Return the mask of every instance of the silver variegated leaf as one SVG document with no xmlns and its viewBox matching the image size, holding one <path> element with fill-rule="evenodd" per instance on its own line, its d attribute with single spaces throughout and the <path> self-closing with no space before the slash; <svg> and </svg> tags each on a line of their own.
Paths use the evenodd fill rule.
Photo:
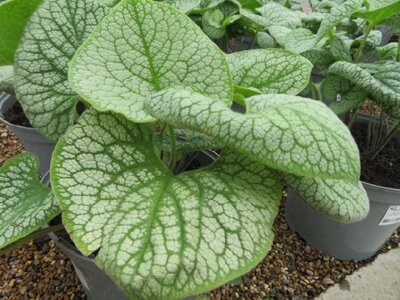
<svg viewBox="0 0 400 300">
<path fill-rule="evenodd" d="M 283 176 L 290 187 L 309 205 L 313 208 L 334 219 L 344 223 L 350 223 L 362 220 L 369 213 L 369 202 L 368 197 L 361 183 L 356 181 L 356 182 L 341 180 L 326 179 L 324 180 L 297 176 L 289 174 L 284 174 Z"/>
<path fill-rule="evenodd" d="M 233 53 L 226 56 L 232 73 L 234 83 L 239 86 L 250 88 L 255 88 L 265 93 L 299 94 L 308 83 L 311 74 L 312 64 L 306 59 L 299 55 L 286 50 L 278 49 L 256 49 Z"/>
<path fill-rule="evenodd" d="M 201 30 L 191 19 L 167 4 L 148 0 L 125 0 L 115 7 L 112 11 L 94 31 L 90 37 L 79 50 L 70 64 L 70 84 L 78 94 L 98 110 L 116 112 L 135 122 L 151 122 L 155 120 L 143 110 L 143 104 L 146 98 L 153 93 L 169 87 L 180 86 L 190 87 L 230 106 L 234 92 L 228 65 L 223 54 L 218 48 Z"/>
<path fill-rule="evenodd" d="M 301 17 L 298 13 L 292 10 L 287 8 L 280 4 L 275 2 L 269 2 L 256 10 L 263 16 L 265 20 L 263 25 L 268 28 L 270 26 L 282 26 L 291 28 L 295 28 L 302 25 Z"/>
<path fill-rule="evenodd" d="M 213 137 L 218 143 L 234 149 L 254 160 L 276 169 L 299 175 L 322 178 L 348 179 L 354 180 L 359 178 L 360 170 L 358 149 L 346 126 L 323 104 L 312 100 L 294 96 L 274 94 L 256 96 L 246 99 L 249 114 L 236 113 L 227 108 L 223 104 L 198 93 L 182 90 L 166 90 L 146 100 L 146 108 L 150 114 L 175 126 L 199 131 Z"/>
<path fill-rule="evenodd" d="M 50 188 L 43 186 L 38 179 L 38 170 L 39 162 L 37 157 L 29 153 L 23 153 L 5 162 L 0 169 L 0 249 L 9 245 L 30 234 L 46 224 L 58 214 L 60 213 L 60 209 L 56 200 Z"/>
<path fill-rule="evenodd" d="M 14 94 L 15 92 L 14 68 L 11 64 L 6 66 L 0 66 L 0 91 L 2 91 L 6 92 L 10 94 Z"/>
<path fill-rule="evenodd" d="M 386 113 L 394 117 L 399 118 L 400 116 L 400 63 L 393 62 L 382 64 L 354 64 L 346 62 L 336 62 L 329 68 L 328 73 L 344 78 L 368 92 L 371 96 L 373 100 L 382 105 Z"/>
<path fill-rule="evenodd" d="M 46 0 L 33 14 L 25 31 L 20 45 L 16 54 L 15 74 L 16 94 L 31 124 L 40 132 L 55 142 L 66 130 L 69 126 L 73 125 L 76 115 L 75 107 L 79 99 L 75 92 L 70 87 L 67 80 L 69 63 L 75 52 L 92 30 L 107 13 L 107 9 L 93 0 L 82 1 L 78 0 Z"/>
<path fill-rule="evenodd" d="M 186 296 L 199 294 L 234 279 L 253 268 L 264 257 L 271 246 L 273 237 L 272 226 L 280 202 L 281 188 L 279 181 L 266 167 L 235 154 L 223 154 L 217 162 L 208 167 L 182 173 L 175 176 L 164 166 L 152 150 L 152 128 L 146 124 L 133 124 L 117 114 L 88 111 L 80 119 L 77 125 L 62 138 L 56 149 L 52 165 L 52 180 L 53 188 L 62 205 L 64 223 L 78 248 L 86 255 L 98 250 L 96 261 L 126 293 L 131 299 L 178 299 Z"/>
</svg>

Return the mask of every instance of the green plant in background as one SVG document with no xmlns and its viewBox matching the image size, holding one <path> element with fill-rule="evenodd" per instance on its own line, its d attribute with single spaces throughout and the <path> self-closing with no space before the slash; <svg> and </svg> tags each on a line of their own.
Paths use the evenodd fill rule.
<svg viewBox="0 0 400 300">
<path fill-rule="evenodd" d="M 147 0 L 123 0 L 111 8 L 103 6 L 105 2 L 53 0 L 45 0 L 31 18 L 16 54 L 15 83 L 17 94 L 32 124 L 57 143 L 51 166 L 52 194 L 32 178 L 34 166 L 32 155 L 23 154 L 11 160 L 0 169 L 0 174 L 10 188 L 0 195 L 1 208 L 15 209 L 14 219 L 24 219 L 29 211 L 29 222 L 0 224 L 0 248 L 11 247 L 16 240 L 27 237 L 59 211 L 53 199 L 60 205 L 64 225 L 78 249 L 85 255 L 96 253 L 95 260 L 131 299 L 176 299 L 205 292 L 250 271 L 269 251 L 273 238 L 272 225 L 278 210 L 282 189 L 279 177 L 284 177 L 299 190 L 310 205 L 333 218 L 346 222 L 361 220 L 368 212 L 368 200 L 359 180 L 360 170 L 358 149 L 347 128 L 328 107 L 317 101 L 296 96 L 308 83 L 312 65 L 305 57 L 283 49 L 258 49 L 229 54 L 223 53 L 189 17 L 168 4 Z M 187 171 L 182 166 L 193 158 L 193 151 L 205 151 L 217 145 L 222 154 L 212 165 Z M 231 111 L 233 100 L 245 106 L 246 114 Z M 74 107 L 82 101 L 88 109 L 79 117 Z M 253 10 L 252 2 L 241 1 L 241 9 Z M 186 13 L 200 8 L 181 2 Z M 38 189 L 37 200 L 25 196 Z M 32 200 L 44 205 L 31 207 Z"/>
</svg>

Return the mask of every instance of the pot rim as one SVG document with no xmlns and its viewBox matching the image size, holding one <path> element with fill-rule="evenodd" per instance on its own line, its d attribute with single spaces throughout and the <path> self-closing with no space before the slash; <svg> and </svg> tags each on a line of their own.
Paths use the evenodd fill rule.
<svg viewBox="0 0 400 300">
<path fill-rule="evenodd" d="M 3 104 L 8 101 L 11 101 L 15 103 L 18 101 L 15 96 L 7 93 L 4 93 L 0 95 L 0 120 L 4 123 L 9 126 L 13 126 L 18 128 L 21 129 L 32 132 L 36 132 L 36 129 L 32 127 L 27 127 L 12 123 L 6 120 L 3 113 Z"/>
</svg>

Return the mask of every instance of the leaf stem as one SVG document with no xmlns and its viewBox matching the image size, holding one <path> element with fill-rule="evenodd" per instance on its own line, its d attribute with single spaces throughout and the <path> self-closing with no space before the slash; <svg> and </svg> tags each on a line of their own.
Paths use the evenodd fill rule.
<svg viewBox="0 0 400 300">
<path fill-rule="evenodd" d="M 371 159 L 374 160 L 376 157 L 383 149 L 391 139 L 396 133 L 397 131 L 400 127 L 400 119 L 393 127 L 387 136 L 384 141 L 381 145 L 377 150 L 375 150 L 374 154 L 373 154 Z"/>
<path fill-rule="evenodd" d="M 172 172 L 173 172 L 175 167 L 176 161 L 176 139 L 174 130 L 172 126 L 171 125 L 167 125 L 168 134 L 169 136 L 171 149 L 169 167 Z"/>
<path fill-rule="evenodd" d="M 62 230 L 64 228 L 63 224 L 59 224 L 55 225 L 40 229 L 32 233 L 25 237 L 24 237 L 13 243 L 0 250 L 0 255 L 3 255 L 15 249 L 32 240 L 39 238 L 48 234 L 48 233 Z"/>
<path fill-rule="evenodd" d="M 355 57 L 355 63 L 359 63 L 359 62 L 361 58 L 362 51 L 365 46 L 367 39 L 370 33 L 373 28 L 373 25 L 368 23 L 366 31 L 358 49 L 357 50 Z"/>
</svg>

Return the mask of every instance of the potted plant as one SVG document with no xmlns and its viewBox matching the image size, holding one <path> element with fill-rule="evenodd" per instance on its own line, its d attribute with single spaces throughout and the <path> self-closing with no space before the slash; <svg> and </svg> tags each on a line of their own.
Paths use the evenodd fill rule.
<svg viewBox="0 0 400 300">
<path fill-rule="evenodd" d="M 41 185 L 35 175 L 35 158 L 26 153 L 7 161 L 0 171 L 0 248 L 10 248 L 31 235 L 61 212 L 63 224 L 76 248 L 104 271 L 130 299 L 176 299 L 200 294 L 238 277 L 253 268 L 268 252 L 273 240 L 272 224 L 278 211 L 282 188 L 279 174 L 291 174 L 319 182 L 334 182 L 352 192 L 357 197 L 341 198 L 331 193 L 330 203 L 314 203 L 316 208 L 348 222 L 361 220 L 368 213 L 368 200 L 359 180 L 360 170 L 358 149 L 347 128 L 324 103 L 296 96 L 307 85 L 312 66 L 309 61 L 297 54 L 281 49 L 260 49 L 224 54 L 189 17 L 167 4 L 148 0 L 124 0 L 110 9 L 90 1 L 45 0 L 32 16 L 18 50 L 15 70 L 17 95 L 34 99 L 23 103 L 44 131 L 58 140 L 50 168 L 51 188 Z M 211 165 L 191 164 L 195 153 L 215 148 L 217 144 L 221 155 Z M 66 110 L 54 110 L 46 127 L 41 123 L 40 110 L 33 110 L 38 103 L 62 107 Z M 55 93 L 37 103 L 35 93 L 49 87 L 50 83 L 64 88 L 66 96 Z M 245 114 L 230 110 L 234 99 L 247 107 Z M 87 110 L 78 116 L 73 109 L 78 101 L 85 103 Z M 78 30 L 94 22 L 89 34 Z M 60 223 L 43 230 L 60 229 Z M 14 223 L 5 217 L 11 210 Z M 34 64 L 43 53 L 41 65 Z M 37 54 L 31 49 L 47 49 Z M 328 185 L 322 185 L 327 192 L 332 188 Z M 71 115 L 78 119 L 69 122 Z M 68 77 L 63 71 L 68 66 Z"/>
<path fill-rule="evenodd" d="M 54 148 L 55 144 L 43 136 L 30 126 L 29 122 L 25 117 L 22 110 L 18 106 L 15 96 L 14 83 L 14 75 L 13 68 L 15 51 L 18 46 L 25 27 L 32 13 L 42 1 L 38 0 L 28 1 L 22 0 L 0 2 L 0 91 L 5 92 L 0 97 L 0 120 L 6 124 L 21 140 L 25 149 L 38 155 L 41 161 L 40 174 L 43 175 L 49 170 L 51 154 Z"/>
<path fill-rule="evenodd" d="M 358 138 L 358 143 L 361 150 L 362 172 L 363 185 L 369 196 L 371 207 L 369 214 L 364 220 L 353 224 L 344 224 L 321 214 L 312 209 L 300 199 L 313 198 L 318 188 L 315 184 L 308 184 L 292 176 L 286 177 L 288 185 L 293 189 L 289 193 L 286 209 L 286 217 L 291 228 L 299 233 L 309 244 L 336 258 L 361 260 L 373 256 L 399 225 L 400 221 L 396 216 L 399 203 L 398 176 L 394 171 L 385 175 L 377 169 L 369 169 L 380 164 L 379 155 L 384 148 L 397 147 L 389 144 L 391 140 L 395 145 L 399 126 L 399 95 L 396 87 L 399 83 L 398 66 L 398 43 L 382 44 L 382 24 L 396 24 L 400 10 L 399 1 L 386 2 L 370 1 L 370 8 L 362 7 L 362 1 L 346 1 L 344 5 L 330 8 L 330 13 L 326 15 L 315 35 L 309 31 L 311 43 L 305 41 L 298 48 L 303 55 L 311 60 L 320 73 L 325 75 L 321 85 L 314 94 L 315 98 L 329 102 L 332 110 L 343 117 L 344 122 L 359 136 L 355 130 L 362 130 L 362 141 Z M 327 27 L 331 28 L 322 45 L 314 43 Z M 339 22 L 365 24 L 358 30 L 341 26 Z M 369 111 L 367 116 L 359 117 L 359 111 L 365 111 L 366 106 L 361 104 L 366 100 L 371 101 L 368 107 Z M 383 181 L 386 176 L 392 176 L 392 181 L 387 187 Z M 331 26 L 328 26 L 329 20 L 335 20 L 336 30 Z M 397 161 L 391 153 L 390 163 Z M 290 46 L 294 43 L 288 39 L 285 43 Z M 327 194 L 321 193 L 320 197 L 325 198 Z M 392 168 L 388 164 L 385 168 Z"/>
</svg>

